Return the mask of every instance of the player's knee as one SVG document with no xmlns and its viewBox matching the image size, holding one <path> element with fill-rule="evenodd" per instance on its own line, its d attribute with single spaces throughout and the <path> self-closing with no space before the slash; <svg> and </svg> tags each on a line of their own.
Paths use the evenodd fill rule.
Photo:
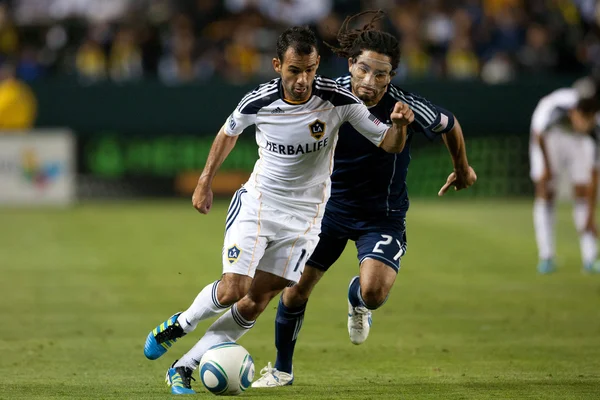
<svg viewBox="0 0 600 400">
<path fill-rule="evenodd" d="M 308 301 L 312 289 L 313 288 L 298 284 L 297 284 L 291 287 L 290 287 L 285 290 L 284 299 L 284 304 L 289 307 L 298 307 L 304 304 Z"/>
<path fill-rule="evenodd" d="M 236 274 L 224 274 L 220 283 L 219 284 L 217 292 L 217 298 L 220 304 L 225 305 L 231 305 L 243 298 L 248 293 L 252 280 L 250 277 Z"/>
<path fill-rule="evenodd" d="M 370 309 L 375 309 L 381 306 L 385 301 L 388 295 L 388 291 L 384 287 L 380 286 L 368 286 L 364 287 L 361 287 L 361 294 L 364 304 Z"/>
</svg>

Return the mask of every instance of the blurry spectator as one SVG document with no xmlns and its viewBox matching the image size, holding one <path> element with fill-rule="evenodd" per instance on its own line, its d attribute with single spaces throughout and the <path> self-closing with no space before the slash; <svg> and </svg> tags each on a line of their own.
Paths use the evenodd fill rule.
<svg viewBox="0 0 600 400">
<path fill-rule="evenodd" d="M 24 130 L 33 127 L 36 115 L 37 103 L 33 93 L 27 84 L 16 78 L 15 67 L 10 63 L 4 63 L 0 68 L 0 131 L 5 131 Z"/>
<path fill-rule="evenodd" d="M 90 38 L 88 38 L 81 46 L 77 52 L 76 57 L 76 68 L 79 76 L 87 82 L 95 82 L 104 79 L 106 75 L 106 57 L 102 48 L 97 42 Z"/>
<path fill-rule="evenodd" d="M 172 22 L 172 36 L 169 40 L 168 46 L 171 51 L 162 58 L 159 64 L 159 77 L 166 83 L 172 84 L 188 82 L 195 78 L 195 61 L 194 54 L 195 38 L 193 33 L 191 21 L 185 15 L 180 15 Z"/>
<path fill-rule="evenodd" d="M 406 35 L 402 41 L 402 52 L 399 71 L 403 76 L 418 77 L 423 77 L 428 75 L 432 72 L 431 67 L 432 60 L 428 53 L 424 49 L 419 39 L 416 35 Z"/>
<path fill-rule="evenodd" d="M 141 62 L 144 76 L 155 77 L 158 75 L 158 67 L 162 52 L 162 48 L 159 35 L 158 28 L 147 25 L 142 28 L 140 34 L 140 40 Z"/>
<path fill-rule="evenodd" d="M 472 49 L 470 41 L 468 37 L 457 37 L 452 41 L 446 57 L 446 67 L 448 76 L 455 79 L 473 79 L 477 77 L 479 72 L 479 62 L 478 58 Z"/>
<path fill-rule="evenodd" d="M 519 50 L 517 58 L 522 69 L 528 72 L 540 72 L 545 70 L 551 72 L 554 70 L 558 62 L 558 55 L 555 49 L 550 44 L 547 31 L 541 24 L 533 24 L 528 27 L 526 37 L 526 44 Z"/>
<path fill-rule="evenodd" d="M 31 46 L 25 46 L 21 51 L 16 69 L 16 76 L 25 81 L 29 82 L 35 80 L 39 78 L 43 75 L 43 67 L 39 61 L 38 52 L 35 47 Z"/>
<path fill-rule="evenodd" d="M 483 81 L 489 84 L 497 84 L 506 83 L 514 79 L 516 75 L 516 69 L 509 55 L 504 52 L 497 52 L 494 56 L 483 65 L 481 72 L 481 77 Z"/>
<path fill-rule="evenodd" d="M 454 32 L 454 27 L 449 15 L 445 12 L 442 1 L 436 1 L 425 17 L 424 24 L 424 32 L 426 40 L 428 41 L 433 54 L 443 53 L 452 39 Z"/>
<path fill-rule="evenodd" d="M 497 13 L 490 17 L 492 26 L 491 30 L 493 51 L 504 51 L 512 53 L 517 51 L 523 42 L 523 28 L 520 22 L 521 10 L 505 5 L 504 8 L 499 8 Z M 506 3 L 514 3 L 513 2 L 506 0 Z"/>
<path fill-rule="evenodd" d="M 18 49 L 19 40 L 16 28 L 11 20 L 7 6 L 5 3 L 0 3 L 0 56 L 12 56 L 16 54 Z"/>
<path fill-rule="evenodd" d="M 259 55 L 256 49 L 256 32 L 248 26 L 240 26 L 235 32 L 232 43 L 225 49 L 225 59 L 229 66 L 229 76 L 230 80 L 237 80 L 243 82 L 257 73 L 257 69 L 260 68 Z"/>
<path fill-rule="evenodd" d="M 501 13 L 506 11 L 507 9 L 520 8 L 523 6 L 522 0 L 483 0 L 483 9 L 485 14 L 489 16 L 497 15 Z"/>
<path fill-rule="evenodd" d="M 109 62 L 109 70 L 111 78 L 116 81 L 121 81 L 134 80 L 142 77 L 143 72 L 142 67 L 141 51 L 136 42 L 133 30 L 125 27 L 118 32 L 112 45 Z"/>
</svg>

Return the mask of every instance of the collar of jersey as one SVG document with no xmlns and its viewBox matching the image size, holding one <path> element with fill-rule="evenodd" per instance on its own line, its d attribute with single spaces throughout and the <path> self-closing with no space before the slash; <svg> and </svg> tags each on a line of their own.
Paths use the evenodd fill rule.
<svg viewBox="0 0 600 400">
<path fill-rule="evenodd" d="M 280 78 L 279 81 L 278 87 L 280 99 L 287 104 L 294 105 L 299 105 L 307 103 L 312 97 L 314 93 L 315 89 L 315 85 L 316 77 L 315 78 L 315 82 L 314 80 L 311 89 L 311 94 L 307 100 L 300 102 L 296 102 L 288 100 L 285 99 L 285 97 L 282 84 L 282 80 Z"/>
</svg>

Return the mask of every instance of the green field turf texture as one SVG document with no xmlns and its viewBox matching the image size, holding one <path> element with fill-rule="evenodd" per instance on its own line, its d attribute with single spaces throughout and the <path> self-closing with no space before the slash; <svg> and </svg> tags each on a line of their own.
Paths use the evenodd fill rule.
<svg viewBox="0 0 600 400">
<path fill-rule="evenodd" d="M 600 277 L 581 274 L 579 248 L 568 207 L 561 207 L 558 217 L 558 272 L 550 277 L 535 274 L 536 255 L 531 218 L 531 201 L 487 201 L 445 199 L 414 200 L 408 218 L 408 252 L 388 303 L 374 314 L 374 324 L 368 341 L 359 347 L 351 344 L 347 336 L 347 284 L 358 268 L 353 244 L 313 293 L 296 350 L 294 386 L 272 390 L 249 389 L 241 398 L 291 399 L 600 399 Z M 211 321 L 205 322 L 156 362 L 143 358 L 143 342 L 149 330 L 174 312 L 187 308 L 200 289 L 219 276 L 223 230 L 227 201 L 217 202 L 209 216 L 200 216 L 187 202 L 98 204 L 84 204 L 68 210 L 0 210 L 0 318 L 0 399 L 115 398 L 155 399 L 172 397 L 162 379 L 170 363 L 193 345 Z M 274 359 L 273 320 L 277 303 L 273 301 L 252 330 L 239 342 L 253 354 L 257 371 Z M 197 398 L 214 398 L 196 381 Z"/>
</svg>

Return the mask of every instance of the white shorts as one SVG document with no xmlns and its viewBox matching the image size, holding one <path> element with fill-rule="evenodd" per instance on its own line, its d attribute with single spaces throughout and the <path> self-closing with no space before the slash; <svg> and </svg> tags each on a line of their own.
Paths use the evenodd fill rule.
<svg viewBox="0 0 600 400">
<path fill-rule="evenodd" d="M 553 176 L 558 176 L 564 173 L 573 185 L 586 184 L 591 182 L 592 170 L 595 166 L 595 154 L 596 150 L 594 141 L 591 136 L 553 130 L 545 134 L 544 138 L 551 170 Z M 530 173 L 531 179 L 535 182 L 540 180 L 544 171 L 544 163 L 542 151 L 538 143 L 533 141 L 530 144 Z"/>
<path fill-rule="evenodd" d="M 302 273 L 306 262 L 318 243 L 321 224 L 322 215 L 301 218 L 267 205 L 262 202 L 259 195 L 245 188 L 241 188 L 234 195 L 227 214 L 223 252 L 223 273 L 234 273 L 254 277 L 256 269 L 271 273 L 297 283 Z"/>
</svg>

